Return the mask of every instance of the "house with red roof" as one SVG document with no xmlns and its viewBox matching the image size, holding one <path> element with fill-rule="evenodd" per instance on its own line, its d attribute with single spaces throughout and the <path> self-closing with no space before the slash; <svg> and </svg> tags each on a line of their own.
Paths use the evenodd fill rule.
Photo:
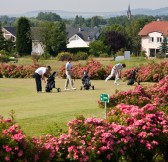
<svg viewBox="0 0 168 162">
<path fill-rule="evenodd" d="M 160 47 L 164 37 L 168 37 L 168 21 L 161 21 L 157 20 L 159 21 L 154 21 L 147 24 L 146 24 L 138 34 L 140 37 L 141 35 L 141 45 L 142 51 L 145 51 L 147 57 L 156 57 L 156 55 L 159 51 Z"/>
</svg>

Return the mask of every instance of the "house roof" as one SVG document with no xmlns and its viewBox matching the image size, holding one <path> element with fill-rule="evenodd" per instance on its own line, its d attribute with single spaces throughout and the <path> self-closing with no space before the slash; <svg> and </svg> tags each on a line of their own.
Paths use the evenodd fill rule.
<svg viewBox="0 0 168 162">
<path fill-rule="evenodd" d="M 96 37 L 96 35 L 99 31 L 101 29 L 97 27 L 91 28 L 87 28 L 88 27 L 84 28 L 68 28 L 66 29 L 67 35 L 68 40 L 70 38 L 74 35 L 76 34 L 80 37 L 85 41 L 89 41 Z M 34 40 L 39 40 L 40 36 L 39 28 L 37 27 L 31 27 L 31 32 L 33 41 Z M 16 37 L 16 27 L 2 27 L 9 32 L 14 36 Z"/>
<path fill-rule="evenodd" d="M 16 28 L 14 27 L 3 27 L 6 31 L 10 32 L 12 35 L 16 37 Z"/>
<path fill-rule="evenodd" d="M 89 41 L 96 37 L 96 35 L 99 31 L 100 29 L 96 27 L 92 28 L 74 28 L 70 27 L 72 28 L 68 28 L 66 29 L 67 35 L 68 40 L 70 38 L 74 35 L 76 34 L 80 37 L 85 41 Z"/>
<path fill-rule="evenodd" d="M 147 36 L 149 33 L 156 32 L 162 33 L 164 36 L 168 34 L 168 21 L 155 21 L 151 22 L 145 25 L 142 30 L 138 33 L 138 35 L 143 36 Z"/>
<path fill-rule="evenodd" d="M 40 40 L 40 35 L 39 28 L 37 27 L 31 27 L 31 31 L 32 39 L 35 40 Z M 16 37 L 16 27 L 3 27 L 3 28 L 14 36 Z"/>
</svg>

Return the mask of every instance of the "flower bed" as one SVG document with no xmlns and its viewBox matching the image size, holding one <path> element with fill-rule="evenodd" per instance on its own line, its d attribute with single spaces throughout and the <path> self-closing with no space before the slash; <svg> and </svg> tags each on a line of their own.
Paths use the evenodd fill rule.
<svg viewBox="0 0 168 162">
<path fill-rule="evenodd" d="M 137 80 L 140 80 L 146 82 L 157 82 L 162 79 L 167 75 L 168 75 L 168 61 L 164 61 L 160 63 L 153 63 L 155 62 L 150 63 L 145 66 L 136 67 L 139 69 L 139 70 L 137 74 Z M 129 69 L 124 71 L 122 75 L 127 79 L 129 79 L 129 77 L 131 73 L 132 70 L 134 70 L 134 67 L 133 69 Z"/>
<path fill-rule="evenodd" d="M 154 104 L 158 106 L 167 106 L 168 104 L 168 74 L 166 77 L 159 81 L 159 83 L 152 85 L 154 86 L 148 87 L 136 86 L 133 90 L 125 91 L 121 91 L 117 93 L 110 96 L 108 107 L 114 107 L 119 104 L 122 103 L 124 103 L 130 105 L 135 105 L 141 107 L 146 105 L 147 104 Z M 104 104 L 99 101 L 98 102 L 99 106 L 102 107 L 103 105 Z"/>
<path fill-rule="evenodd" d="M 35 69 L 40 66 L 36 64 L 32 65 L 25 66 L 21 65 L 20 66 L 13 64 L 8 64 L 2 63 L 4 64 L 0 64 L 0 77 L 3 78 L 1 77 L 12 78 L 32 78 L 34 74 Z"/>
<path fill-rule="evenodd" d="M 85 70 L 87 70 L 89 75 L 90 77 L 91 75 L 91 79 L 98 79 L 102 80 L 106 78 L 107 76 L 111 71 L 112 66 L 106 66 L 106 67 L 101 64 L 100 63 L 100 62 L 93 60 L 91 60 L 87 62 L 86 65 L 79 64 L 73 65 L 72 72 L 72 74 L 73 78 L 80 79 L 82 76 Z M 59 73 L 62 78 L 65 78 L 66 77 L 65 72 L 65 65 L 60 68 L 60 72 Z"/>
</svg>

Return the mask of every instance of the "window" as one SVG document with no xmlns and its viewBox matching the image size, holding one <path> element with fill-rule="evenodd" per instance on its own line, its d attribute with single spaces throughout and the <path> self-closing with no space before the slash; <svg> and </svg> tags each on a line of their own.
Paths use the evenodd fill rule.
<svg viewBox="0 0 168 162">
<path fill-rule="evenodd" d="M 162 38 L 161 37 L 157 37 L 157 42 L 162 42 Z"/>
<path fill-rule="evenodd" d="M 151 37 L 151 42 L 154 42 L 154 37 Z"/>
<path fill-rule="evenodd" d="M 149 43 L 154 42 L 154 37 L 150 37 L 149 39 Z"/>
</svg>

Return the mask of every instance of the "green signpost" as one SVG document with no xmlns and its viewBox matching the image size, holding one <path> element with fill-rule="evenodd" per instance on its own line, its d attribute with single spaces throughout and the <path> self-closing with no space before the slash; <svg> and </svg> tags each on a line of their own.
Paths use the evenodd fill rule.
<svg viewBox="0 0 168 162">
<path fill-rule="evenodd" d="M 105 103 L 105 119 L 107 116 L 107 103 L 109 103 L 109 95 L 107 94 L 100 94 L 100 101 Z"/>
</svg>

